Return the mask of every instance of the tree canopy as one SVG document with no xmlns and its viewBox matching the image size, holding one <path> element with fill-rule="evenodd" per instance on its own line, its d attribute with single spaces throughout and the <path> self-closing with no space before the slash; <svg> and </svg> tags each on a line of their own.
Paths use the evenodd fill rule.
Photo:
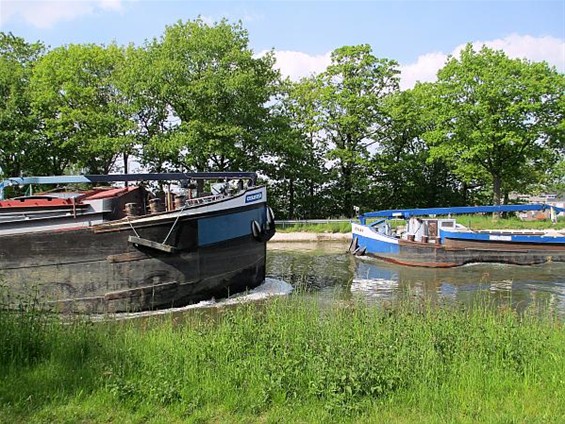
<svg viewBox="0 0 565 424">
<path fill-rule="evenodd" d="M 565 77 L 544 63 L 532 63 L 525 60 L 508 58 L 502 51 L 495 51 L 484 47 L 477 53 L 469 43 L 462 51 L 459 58 L 451 57 L 446 64 L 438 73 L 438 78 L 432 98 L 432 106 L 436 112 L 435 128 L 425 135 L 431 146 L 430 157 L 448 162 L 459 177 L 466 181 L 478 177 L 485 182 L 491 184 L 494 204 L 500 204 L 504 195 L 514 190 L 527 190 L 528 185 L 539 182 L 544 172 L 558 160 L 557 147 L 563 140 L 563 129 Z"/>
<path fill-rule="evenodd" d="M 124 62 L 123 50 L 115 45 L 106 46 L 90 45 L 70 45 L 51 50 L 40 59 L 35 66 L 31 82 L 32 104 L 35 112 L 41 121 L 42 128 L 40 142 L 44 147 L 44 160 L 49 162 L 52 173 L 61 173 L 71 164 L 92 173 L 109 173 L 118 155 L 130 149 L 131 140 L 127 136 L 132 124 L 125 103 L 117 86 L 115 75 Z"/>
<path fill-rule="evenodd" d="M 45 48 L 42 43 L 28 43 L 23 39 L 12 34 L 0 33 L 0 176 L 18 176 L 23 173 L 42 171 L 36 165 L 37 156 L 33 153 L 37 151 L 37 134 L 40 127 L 39 122 L 32 112 L 30 88 L 30 81 L 35 64 L 44 52 Z"/>
<path fill-rule="evenodd" d="M 274 95 L 279 74 L 273 68 L 273 58 L 271 53 L 257 59 L 248 46 L 248 35 L 240 24 L 230 24 L 224 20 L 211 26 L 199 19 L 192 22 L 180 22 L 166 28 L 163 37 L 154 40 L 145 47 L 150 67 L 146 69 L 153 85 L 152 90 L 166 107 L 169 122 L 166 137 L 150 141 L 151 151 L 161 151 L 171 161 L 171 165 L 190 170 L 238 170 L 258 167 L 255 158 L 261 153 L 262 135 L 268 125 L 269 116 L 268 101 Z"/>
<path fill-rule="evenodd" d="M 40 42 L 31 43 L 11 34 L 0 33 L 0 176 L 60 174 L 71 172 L 106 173 L 128 165 L 131 156 L 148 171 L 178 171 L 255 170 L 270 187 L 271 202 L 280 218 L 352 217 L 356 206 L 363 210 L 399 207 L 420 207 L 470 204 L 506 201 L 511 190 L 526 194 L 541 190 L 565 191 L 565 76 L 546 64 L 508 58 L 502 51 L 466 46 L 457 57 L 450 57 L 438 74 L 437 82 L 416 85 L 413 89 L 399 91 L 399 66 L 394 59 L 376 57 L 370 45 L 343 46 L 333 51 L 327 70 L 295 82 L 281 79 L 272 51 L 259 57 L 249 46 L 249 35 L 242 25 L 224 20 L 210 25 L 201 19 L 167 25 L 162 35 L 139 46 L 77 44 L 48 49 Z"/>
<path fill-rule="evenodd" d="M 370 45 L 340 47 L 331 54 L 331 62 L 326 71 L 298 84 L 306 85 L 311 92 L 313 97 L 304 117 L 306 121 L 305 130 L 313 134 L 325 146 L 328 163 L 332 170 L 334 208 L 343 216 L 353 216 L 353 207 L 366 203 L 366 199 L 370 177 L 367 173 L 370 155 L 369 146 L 374 143 L 383 121 L 382 102 L 389 95 L 398 90 L 398 66 L 396 61 L 374 57 Z"/>
</svg>

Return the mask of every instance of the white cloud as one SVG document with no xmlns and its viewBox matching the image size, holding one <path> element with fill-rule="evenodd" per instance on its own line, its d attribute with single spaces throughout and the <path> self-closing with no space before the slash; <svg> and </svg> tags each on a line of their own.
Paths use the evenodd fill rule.
<svg viewBox="0 0 565 424">
<path fill-rule="evenodd" d="M 545 61 L 550 65 L 556 67 L 558 71 L 565 72 L 565 40 L 561 40 L 550 36 L 536 37 L 525 35 L 512 34 L 506 37 L 489 41 L 476 41 L 472 42 L 474 49 L 478 50 L 484 45 L 492 49 L 504 51 L 509 58 L 516 58 L 525 59 L 536 62 Z M 401 65 L 401 89 L 412 88 L 417 81 L 426 82 L 436 81 L 436 72 L 446 63 L 448 54 L 439 51 L 438 53 L 431 53 L 419 56 L 415 63 L 405 65 Z M 462 44 L 453 49 L 450 54 L 455 57 L 458 57 L 461 51 L 466 45 Z"/>
<path fill-rule="evenodd" d="M 57 23 L 63 21 L 69 21 L 81 16 L 94 13 L 99 10 L 108 11 L 122 11 L 122 0 L 77 0 L 73 1 L 65 0 L 32 1 L 20 0 L 2 0 L 0 18 L 0 24 L 3 24 L 10 20 L 17 19 L 21 19 L 25 22 L 37 28 L 51 28 Z"/>
<path fill-rule="evenodd" d="M 565 41 L 549 36 L 539 37 L 513 34 L 503 38 L 489 41 L 476 41 L 472 43 L 476 51 L 484 45 L 495 50 L 503 50 L 510 58 L 524 58 L 536 62 L 545 61 L 554 66 L 561 72 L 565 72 Z M 320 55 L 311 55 L 297 51 L 275 51 L 276 65 L 284 77 L 289 77 L 293 80 L 299 80 L 300 78 L 323 72 L 330 63 L 331 52 Z M 416 81 L 427 82 L 435 81 L 437 72 L 445 64 L 449 54 L 457 57 L 466 44 L 462 44 L 455 47 L 450 53 L 438 52 L 427 53 L 418 57 L 414 63 L 400 65 L 401 73 L 401 79 L 400 83 L 401 89 L 411 88 L 415 85 Z M 260 56 L 267 52 L 261 52 Z"/>
<path fill-rule="evenodd" d="M 202 15 L 198 15 L 198 19 L 202 20 L 203 23 L 209 26 L 211 26 L 215 24 L 218 20 L 211 16 Z"/>
<path fill-rule="evenodd" d="M 447 58 L 447 54 L 439 53 L 430 53 L 419 56 L 415 63 L 407 65 L 401 65 L 401 75 L 400 86 L 403 90 L 413 87 L 417 81 L 426 82 L 435 81 L 437 71 L 444 65 Z"/>
<path fill-rule="evenodd" d="M 289 77 L 293 80 L 298 80 L 301 78 L 306 77 L 323 72 L 330 63 L 331 62 L 330 58 L 331 52 L 321 55 L 310 55 L 306 53 L 295 51 L 276 51 L 275 49 L 274 53 L 276 60 L 275 67 L 279 69 L 284 77 Z M 263 51 L 258 55 L 261 56 L 267 52 Z"/>
</svg>

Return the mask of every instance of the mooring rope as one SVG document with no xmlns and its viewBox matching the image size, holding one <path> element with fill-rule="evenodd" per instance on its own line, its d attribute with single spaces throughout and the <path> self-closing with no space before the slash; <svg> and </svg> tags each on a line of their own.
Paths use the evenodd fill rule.
<svg viewBox="0 0 565 424">
<path fill-rule="evenodd" d="M 130 217 L 128 216 L 126 216 L 127 221 L 133 231 L 136 236 L 136 237 L 140 238 L 140 237 L 136 230 L 133 226 L 130 220 Z"/>
<path fill-rule="evenodd" d="M 180 217 L 182 212 L 184 211 L 187 206 L 187 203 L 185 203 L 183 207 L 179 210 L 178 214 L 172 226 L 164 240 L 161 244 L 164 245 L 166 245 L 165 244 L 172 233 Z"/>
</svg>

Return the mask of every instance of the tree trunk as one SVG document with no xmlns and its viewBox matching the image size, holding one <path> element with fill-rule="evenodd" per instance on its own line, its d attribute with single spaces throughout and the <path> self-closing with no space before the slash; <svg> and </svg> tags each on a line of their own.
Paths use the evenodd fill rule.
<svg viewBox="0 0 565 424">
<path fill-rule="evenodd" d="M 352 192 L 352 169 L 348 166 L 342 166 L 343 190 L 343 213 L 345 217 L 353 217 Z"/>
<path fill-rule="evenodd" d="M 128 154 L 124 152 L 123 154 L 124 170 L 124 174 L 128 174 Z M 126 180 L 125 185 L 125 187 L 128 187 L 128 183 Z"/>
<path fill-rule="evenodd" d="M 292 177 L 289 181 L 289 207 L 288 211 L 289 219 L 294 219 L 294 183 Z"/>
<path fill-rule="evenodd" d="M 310 180 L 309 185 L 309 203 L 308 201 L 309 207 L 309 216 L 310 218 L 317 217 L 320 212 L 320 211 L 319 207 L 316 213 L 315 212 L 313 206 L 314 205 L 313 201 L 314 197 L 314 184 L 312 180 Z"/>
<path fill-rule="evenodd" d="M 502 196 L 501 195 L 501 177 L 499 176 L 493 176 L 493 204 L 496 205 L 500 205 Z"/>
<path fill-rule="evenodd" d="M 493 204 L 496 205 L 500 205 L 501 203 L 501 178 L 498 176 L 493 176 Z M 496 220 L 500 218 L 501 214 L 496 212 L 493 212 L 493 220 Z"/>
</svg>

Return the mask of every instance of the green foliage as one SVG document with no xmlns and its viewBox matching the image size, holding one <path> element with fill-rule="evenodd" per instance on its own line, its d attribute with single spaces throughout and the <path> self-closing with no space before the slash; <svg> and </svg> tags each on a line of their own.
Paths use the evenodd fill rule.
<svg viewBox="0 0 565 424">
<path fill-rule="evenodd" d="M 564 135 L 563 130 L 565 76 L 543 63 L 533 63 L 518 59 L 510 59 L 501 51 L 495 51 L 485 47 L 476 53 L 469 43 L 462 51 L 459 59 L 452 57 L 438 73 L 438 81 L 434 86 L 433 105 L 436 115 L 434 129 L 426 133 L 425 137 L 431 145 L 431 159 L 441 159 L 450 165 L 458 176 L 467 182 L 477 179 L 492 186 L 494 204 L 499 204 L 503 196 L 511 191 L 526 191 L 529 185 L 539 181 L 543 174 L 559 157 L 558 149 L 562 147 Z"/>
<path fill-rule="evenodd" d="M 561 159 L 556 165 L 548 170 L 545 181 L 543 181 L 542 186 L 546 191 L 546 192 L 553 193 L 561 197 L 565 197 L 565 159 Z M 565 152 L 564 150 L 562 157 L 565 157 Z"/>
<path fill-rule="evenodd" d="M 105 47 L 94 45 L 70 45 L 52 50 L 42 57 L 35 67 L 31 83 L 34 110 L 41 120 L 43 126 L 39 143 L 43 150 L 43 162 L 50 165 L 50 173 L 61 174 L 71 163 L 87 169 L 91 173 L 108 173 L 113 165 L 118 154 L 130 152 L 132 141 L 127 133 L 133 126 L 126 104 L 123 100 L 117 86 L 116 74 L 124 62 L 123 51 L 115 45 Z"/>
<path fill-rule="evenodd" d="M 316 123 L 315 107 L 317 102 L 316 91 L 317 84 L 314 78 L 306 78 L 297 83 L 287 81 L 283 84 L 280 98 L 273 108 L 274 121 L 278 124 L 277 131 L 273 131 L 269 146 L 272 157 L 267 170 L 272 179 L 270 183 L 270 190 L 275 200 L 273 205 L 279 217 L 283 219 L 310 218 L 319 218 L 337 213 L 328 188 L 331 176 L 325 166 L 325 156 L 327 149 L 326 141 L 317 134 L 319 129 Z"/>
<path fill-rule="evenodd" d="M 298 191 L 298 195 L 307 200 L 309 209 L 327 216 L 324 199 L 330 197 L 332 216 L 353 216 L 353 205 L 365 206 L 370 198 L 369 188 L 371 181 L 370 153 L 369 146 L 374 143 L 383 118 L 381 108 L 383 99 L 398 88 L 397 64 L 393 60 L 375 58 L 369 45 L 339 47 L 332 54 L 332 61 L 325 72 L 303 80 L 291 87 L 283 111 L 291 122 L 295 121 L 293 128 L 298 154 L 293 154 L 291 165 L 300 164 L 284 174 L 289 193 Z M 315 206 L 311 201 L 314 197 L 319 200 Z"/>
<path fill-rule="evenodd" d="M 463 225 L 475 230 L 492 229 L 505 229 L 526 230 L 530 229 L 535 230 L 556 229 L 558 230 L 565 229 L 565 218 L 560 216 L 556 224 L 554 224 L 548 219 L 544 220 L 526 221 L 520 219 L 516 217 L 508 217 L 493 220 L 492 216 L 482 215 L 474 215 L 462 215 L 457 217 L 457 221 Z"/>
<path fill-rule="evenodd" d="M 429 108 L 429 100 L 433 87 L 429 84 L 417 84 L 414 89 L 396 93 L 384 101 L 383 110 L 387 117 L 379 145 L 378 154 L 373 157 L 375 173 L 378 183 L 374 189 L 374 203 L 369 209 L 420 207 L 430 207 L 438 205 L 459 205 L 468 203 L 467 192 L 442 159 L 430 161 L 429 147 L 421 136 L 434 128 L 433 110 Z"/>
<path fill-rule="evenodd" d="M 347 222 L 334 222 L 336 223 L 317 224 L 301 223 L 288 226 L 281 227 L 277 227 L 277 232 L 302 232 L 325 233 L 351 233 L 351 223 Z"/>
<path fill-rule="evenodd" d="M 398 71 L 396 62 L 389 59 L 381 59 L 374 56 L 369 45 L 339 47 L 332 54 L 332 61 L 325 72 L 316 77 L 317 85 L 317 106 L 315 120 L 321 135 L 328 147 L 327 158 L 334 163 L 332 180 L 336 182 L 331 196 L 337 203 L 337 208 L 343 216 L 353 216 L 353 205 L 362 206 L 367 204 L 367 188 L 371 183 L 369 162 L 370 154 L 368 147 L 378 139 L 378 133 L 384 119 L 382 108 L 383 99 L 398 89 Z"/>
<path fill-rule="evenodd" d="M 39 164 L 36 162 L 37 156 L 37 134 L 40 128 L 40 123 L 32 113 L 30 89 L 30 80 L 33 69 L 38 60 L 44 52 L 44 46 L 41 42 L 29 43 L 21 38 L 9 33 L 0 32 L 0 173 L 0 177 L 18 176 L 22 173 L 35 172 Z"/>
<path fill-rule="evenodd" d="M 161 94 L 162 88 L 167 79 L 162 79 L 155 73 L 160 69 L 158 59 L 148 51 L 148 46 L 138 47 L 131 45 L 124 50 L 124 67 L 116 74 L 117 84 L 129 109 L 134 126 L 129 133 L 133 138 L 135 145 L 133 152 L 142 163 L 154 172 L 170 171 L 170 164 L 174 159 L 173 152 L 168 148 L 171 131 L 176 125 L 171 118 L 167 103 Z"/>
<path fill-rule="evenodd" d="M 167 119 L 175 124 L 160 133 L 167 138 L 160 137 L 148 140 L 149 152 L 160 151 L 160 157 L 169 158 L 172 166 L 192 170 L 238 170 L 257 169 L 257 160 L 263 153 L 263 133 L 268 126 L 269 116 L 266 104 L 274 93 L 278 75 L 273 69 L 273 58 L 271 53 L 256 59 L 248 46 L 248 35 L 240 24 L 230 25 L 225 19 L 210 26 L 200 19 L 195 21 L 179 22 L 166 28 L 161 40 L 154 40 L 146 46 L 147 61 L 150 65 L 144 78 L 149 83 L 150 91 L 157 94 L 160 102 L 167 107 Z M 145 156 L 145 162 L 152 163 L 151 156 Z"/>
<path fill-rule="evenodd" d="M 404 299 L 386 309 L 351 301 L 344 304 L 323 305 L 303 296 L 215 311 L 196 311 L 180 317 L 157 317 L 140 321 L 90 323 L 83 321 L 66 322 L 36 314 L 32 321 L 27 315 L 0 313 L 2 347 L 20 345 L 13 355 L 1 354 L 0 417 L 5 421 L 177 421 L 281 421 L 285 422 L 369 421 L 384 414 L 403 416 L 411 423 L 410 410 L 439 421 L 493 420 L 502 413 L 512 421 L 529 421 L 542 414 L 555 417 L 565 414 L 562 401 L 533 402 L 522 409 L 524 393 L 533 399 L 561 399 L 564 395 L 562 373 L 565 355 L 564 324 L 536 311 L 522 315 L 481 303 L 467 308 L 432 305 Z M 32 335 L 39 341 L 35 344 L 21 344 Z M 11 333 L 3 329 L 16 327 L 20 330 Z M 508 402 L 499 404 L 501 396 Z"/>
<path fill-rule="evenodd" d="M 259 58 L 249 47 L 249 35 L 240 23 L 232 24 L 225 19 L 210 25 L 200 19 L 167 25 L 162 35 L 140 46 L 69 45 L 46 51 L 41 43 L 30 43 L 11 34 L 0 33 L 0 175 L 55 174 L 82 171 L 105 173 L 116 168 L 117 158 L 122 158 L 127 172 L 128 158 L 133 155 L 150 171 L 257 170 L 269 186 L 270 201 L 280 219 L 300 219 L 353 216 L 354 205 L 363 210 L 477 204 L 506 201 L 511 190 L 527 194 L 543 190 L 562 194 L 564 189 L 565 119 L 565 77 L 546 64 L 508 58 L 504 53 L 484 48 L 477 52 L 469 44 L 457 58 L 450 58 L 438 75 L 438 83 L 416 85 L 412 90 L 398 92 L 398 64 L 393 60 L 375 57 L 369 45 L 345 46 L 334 50 L 329 67 L 323 73 L 295 82 L 281 80 L 272 51 Z"/>
</svg>

